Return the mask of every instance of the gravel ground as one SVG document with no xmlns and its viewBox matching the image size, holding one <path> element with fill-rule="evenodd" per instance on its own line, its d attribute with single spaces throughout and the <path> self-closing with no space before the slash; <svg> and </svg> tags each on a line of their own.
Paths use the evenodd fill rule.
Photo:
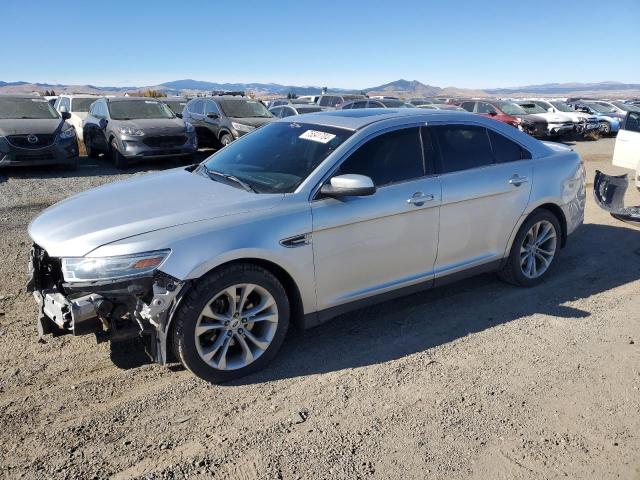
<svg viewBox="0 0 640 480">
<path fill-rule="evenodd" d="M 534 289 L 517 289 L 487 275 L 343 316 L 310 331 L 292 331 L 277 359 L 267 370 L 225 386 L 210 386 L 177 366 L 167 368 L 146 363 L 141 356 L 125 348 L 111 353 L 107 344 L 96 345 L 93 337 L 58 337 L 36 342 L 34 302 L 23 288 L 29 243 L 25 227 L 43 208 L 77 191 L 174 164 L 145 165 L 123 174 L 102 161 L 89 160 L 78 172 L 38 169 L 0 172 L 0 285 L 0 478 L 313 478 L 554 479 L 640 479 L 640 335 L 639 310 L 640 246 L 638 230 L 612 219 L 588 198 L 585 225 L 570 239 L 551 278 Z M 590 180 L 596 167 L 611 171 L 612 138 L 574 145 L 586 161 Z M 634 190 L 628 193 L 628 203 L 640 204 L 640 195 Z"/>
</svg>

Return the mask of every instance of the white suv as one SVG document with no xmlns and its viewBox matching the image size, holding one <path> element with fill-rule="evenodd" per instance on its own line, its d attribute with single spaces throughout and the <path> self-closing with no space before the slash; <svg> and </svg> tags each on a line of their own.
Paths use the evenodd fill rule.
<svg viewBox="0 0 640 480">
<path fill-rule="evenodd" d="M 75 129 L 79 141 L 83 141 L 83 125 L 88 113 L 91 104 L 100 97 L 93 95 L 60 95 L 54 104 L 54 108 L 61 113 L 65 111 L 71 115 L 67 122 L 71 124 Z"/>
</svg>

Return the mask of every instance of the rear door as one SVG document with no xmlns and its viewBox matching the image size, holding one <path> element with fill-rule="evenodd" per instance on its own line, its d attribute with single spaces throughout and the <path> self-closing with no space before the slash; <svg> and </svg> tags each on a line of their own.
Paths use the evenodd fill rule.
<svg viewBox="0 0 640 480">
<path fill-rule="evenodd" d="M 435 269 L 436 278 L 502 259 L 512 232 L 528 203 L 533 172 L 531 154 L 523 147 L 499 133 L 479 125 L 463 124 L 454 124 L 429 127 L 439 150 L 439 160 L 438 170 L 441 174 L 442 196 L 439 249 Z"/>
<path fill-rule="evenodd" d="M 204 114 L 203 121 L 210 133 L 210 137 L 215 139 L 219 138 L 220 124 L 221 118 L 221 113 L 216 103 L 210 100 L 206 100 L 204 103 Z"/>
<path fill-rule="evenodd" d="M 628 114 L 616 138 L 613 160 L 613 165 L 634 170 L 637 170 L 640 165 L 640 112 L 630 111 Z"/>
</svg>

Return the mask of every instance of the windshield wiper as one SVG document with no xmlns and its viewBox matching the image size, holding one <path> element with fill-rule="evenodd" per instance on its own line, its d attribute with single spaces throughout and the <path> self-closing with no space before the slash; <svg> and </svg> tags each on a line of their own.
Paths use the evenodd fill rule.
<svg viewBox="0 0 640 480">
<path fill-rule="evenodd" d="M 244 189 L 249 192 L 255 193 L 259 193 L 258 191 L 247 183 L 243 181 L 232 175 L 224 173 L 209 169 L 208 167 L 204 166 L 206 172 L 210 178 L 217 177 L 221 177 L 227 180 L 229 180 L 239 185 Z"/>
</svg>

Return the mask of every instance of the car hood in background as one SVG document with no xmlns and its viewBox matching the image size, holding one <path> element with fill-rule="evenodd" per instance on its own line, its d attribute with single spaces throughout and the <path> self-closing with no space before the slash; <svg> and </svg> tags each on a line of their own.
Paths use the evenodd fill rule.
<svg viewBox="0 0 640 480">
<path fill-rule="evenodd" d="M 555 123 L 572 122 L 572 120 L 569 116 L 562 114 L 548 112 L 550 113 L 537 113 L 533 115 L 540 117 L 547 121 L 549 123 Z"/>
<path fill-rule="evenodd" d="M 513 115 L 516 117 L 520 118 L 523 122 L 533 124 L 545 124 L 547 123 L 546 119 L 542 117 L 535 114 L 521 114 L 519 115 Z"/>
<path fill-rule="evenodd" d="M 182 167 L 154 174 L 141 175 L 128 180 L 108 184 L 73 196 L 43 211 L 29 226 L 29 236 L 53 257 L 71 256 L 76 257 L 83 256 L 103 245 L 129 237 L 174 226 L 253 211 L 270 209 L 284 199 L 282 194 L 255 194 L 188 171 Z"/>
<path fill-rule="evenodd" d="M 139 129 L 143 131 L 145 135 L 151 136 L 162 135 L 172 135 L 186 132 L 186 127 L 184 121 L 178 118 L 174 118 L 170 119 L 145 119 L 123 120 L 112 120 L 117 127 L 131 127 Z"/>
<path fill-rule="evenodd" d="M 51 134 L 61 125 L 62 121 L 59 117 L 56 119 L 0 119 L 0 136 L 34 134 Z"/>
<path fill-rule="evenodd" d="M 229 117 L 231 121 L 245 125 L 256 127 L 256 128 L 268 123 L 274 122 L 278 118 L 272 117 L 241 117 L 243 118 L 237 117 Z"/>
</svg>

